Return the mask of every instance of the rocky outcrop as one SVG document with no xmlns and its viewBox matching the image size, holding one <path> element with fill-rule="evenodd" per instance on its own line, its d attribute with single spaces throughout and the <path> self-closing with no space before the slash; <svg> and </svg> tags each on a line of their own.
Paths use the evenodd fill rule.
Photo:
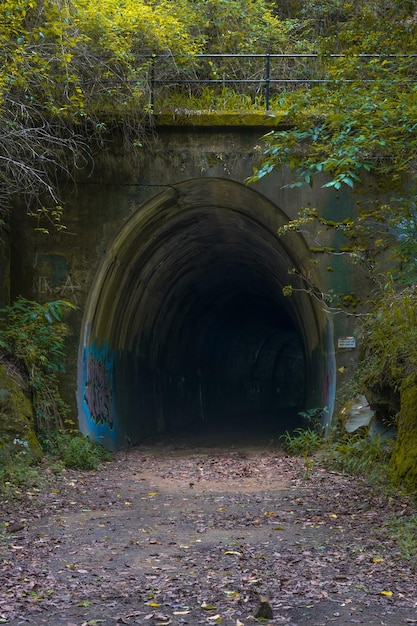
<svg viewBox="0 0 417 626">
<path fill-rule="evenodd" d="M 417 375 L 413 374 L 404 379 L 400 389 L 401 405 L 400 411 L 398 417 L 398 433 L 395 445 L 391 459 L 391 466 L 392 476 L 395 483 L 401 485 L 407 489 L 414 492 L 417 484 Z"/>
<path fill-rule="evenodd" d="M 0 455 L 11 452 L 19 452 L 30 455 L 35 460 L 39 459 L 43 456 L 41 447 L 36 437 L 34 429 L 34 422 L 32 405 L 23 381 L 20 377 L 11 375 L 10 371 L 4 364 L 0 364 Z"/>
</svg>

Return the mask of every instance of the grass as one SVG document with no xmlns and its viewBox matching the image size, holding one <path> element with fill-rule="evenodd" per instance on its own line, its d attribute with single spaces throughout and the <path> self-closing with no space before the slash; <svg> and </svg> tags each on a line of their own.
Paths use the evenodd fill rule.
<svg viewBox="0 0 417 626">
<path fill-rule="evenodd" d="M 24 451 L 13 451 L 5 446 L 1 449 L 0 458 L 0 497 L 6 498 L 19 499 L 29 492 L 40 490 L 46 485 L 54 482 L 54 476 L 63 472 L 66 468 L 78 470 L 94 470 L 103 462 L 111 460 L 111 453 L 81 434 L 74 435 L 63 432 L 56 432 L 40 438 L 45 455 L 43 461 L 37 463 Z"/>
</svg>

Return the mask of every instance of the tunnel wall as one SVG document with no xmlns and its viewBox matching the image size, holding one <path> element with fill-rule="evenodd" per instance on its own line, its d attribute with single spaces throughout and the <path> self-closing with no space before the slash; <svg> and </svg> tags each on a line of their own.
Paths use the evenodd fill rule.
<svg viewBox="0 0 417 626">
<path fill-rule="evenodd" d="M 278 171 L 250 188 L 243 183 L 259 162 L 261 128 L 221 128 L 171 127 L 158 129 L 155 138 L 135 160 L 116 139 L 113 150 L 97 154 L 93 168 L 74 172 L 74 180 L 63 184 L 67 232 L 42 236 L 24 219 L 15 219 L 12 230 L 12 297 L 21 294 L 41 301 L 57 298 L 68 299 L 79 307 L 68 316 L 69 329 L 67 374 L 62 378 L 62 390 L 83 430 L 115 447 L 171 427 L 190 424 L 190 415 L 232 400 L 224 397 L 224 377 L 213 373 L 201 386 L 202 368 L 211 349 L 219 360 L 233 359 L 234 374 L 220 368 L 229 383 L 239 389 L 257 389 L 252 370 L 241 368 L 243 337 L 256 344 L 255 332 L 248 338 L 250 323 L 259 313 L 265 332 L 258 331 L 258 343 L 266 346 L 258 353 L 257 369 L 286 373 L 288 360 L 279 363 L 278 352 L 287 345 L 268 317 L 271 311 L 278 311 L 290 344 L 291 333 L 295 338 L 292 349 L 302 364 L 303 407 L 333 406 L 340 368 L 350 370 L 357 357 L 357 350 L 335 350 L 338 336 L 353 335 L 354 325 L 350 318 L 329 318 L 318 303 L 300 291 L 290 298 L 282 297 L 282 286 L 291 282 L 287 271 L 294 267 L 310 276 L 321 290 L 365 293 L 367 288 L 353 270 L 340 263 L 328 272 L 328 260 L 311 261 L 309 238 L 299 236 L 277 237 L 275 229 L 302 206 L 319 206 L 336 220 L 352 212 L 350 197 L 317 189 L 283 189 L 289 178 L 288 172 Z M 228 323 L 230 328 L 243 301 L 258 311 L 234 335 L 229 332 L 225 346 L 220 338 Z M 266 396 L 249 398 L 245 394 L 240 404 L 259 408 Z M 125 381 L 139 380 L 143 394 L 136 394 Z M 166 405 L 172 397 L 175 401 L 175 413 L 169 416 Z M 181 399 L 179 388 L 189 377 L 190 382 Z M 206 269 L 192 269 L 204 257 Z M 187 327 L 194 324 L 199 330 L 187 335 Z M 166 269 L 170 264 L 178 269 L 173 276 Z M 229 321 L 221 321 L 220 311 L 224 311 Z M 223 303 L 217 312 L 213 300 Z M 208 309 L 212 320 L 203 322 Z M 193 347 L 200 356 L 190 358 Z M 233 281 L 226 281 L 229 267 Z M 182 362 L 174 361 L 180 351 Z M 200 277 L 205 289 L 198 287 Z"/>
<path fill-rule="evenodd" d="M 213 178 L 192 180 L 180 183 L 149 201 L 129 220 L 115 239 L 98 272 L 84 314 L 79 371 L 80 424 L 84 431 L 117 447 L 127 441 L 136 442 L 171 428 L 179 429 L 204 420 L 215 421 L 257 419 L 276 410 L 275 429 L 280 430 L 280 415 L 310 406 L 333 405 L 334 372 L 331 322 L 315 301 L 303 292 L 289 299 L 282 296 L 282 287 L 288 283 L 288 267 L 300 268 L 307 263 L 310 253 L 302 236 L 293 235 L 284 242 L 277 237 L 277 229 L 286 219 L 283 212 L 257 192 L 239 183 Z M 274 377 L 279 381 L 284 399 L 273 401 L 261 386 L 272 386 Z M 272 338 L 275 342 L 265 363 L 262 374 L 261 357 L 263 344 L 271 343 Z"/>
</svg>

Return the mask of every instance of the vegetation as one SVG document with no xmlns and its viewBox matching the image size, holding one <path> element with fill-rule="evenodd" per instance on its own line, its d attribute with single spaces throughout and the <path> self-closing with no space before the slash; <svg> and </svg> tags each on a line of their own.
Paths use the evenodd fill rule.
<svg viewBox="0 0 417 626">
<path fill-rule="evenodd" d="M 329 469 L 348 474 L 365 476 L 377 483 L 382 482 L 386 483 L 389 478 L 389 465 L 393 449 L 393 442 L 389 439 L 382 439 L 378 434 L 371 432 L 369 428 L 361 429 L 353 433 L 340 432 L 337 426 L 332 427 L 330 432 L 325 433 L 321 421 L 311 420 L 310 425 L 306 428 L 297 428 L 291 433 L 287 431 L 280 437 L 283 447 L 289 454 L 304 458 L 306 465 L 306 470 L 310 471 L 314 462 L 313 457 Z M 309 413 L 318 414 L 317 408 Z"/>
<path fill-rule="evenodd" d="M 34 409 L 36 432 L 41 433 L 63 429 L 68 410 L 59 393 L 58 374 L 64 367 L 64 340 L 67 326 L 62 322 L 65 309 L 75 308 L 71 303 L 64 301 L 55 301 L 41 304 L 19 297 L 13 305 L 5 307 L 0 313 L 0 349 L 22 363 L 28 378 L 28 383 Z"/>
<path fill-rule="evenodd" d="M 337 250 L 317 245 L 320 254 L 347 253 L 371 275 L 375 285 L 374 314 L 367 316 L 361 331 L 365 357 L 356 377 L 356 387 L 370 391 L 387 406 L 387 419 L 393 420 L 402 404 L 398 425 L 414 428 L 417 418 L 412 409 L 415 334 L 416 228 L 417 89 L 415 81 L 417 58 L 417 3 L 413 0 L 377 0 L 353 2 L 329 0 L 319 3 L 303 0 L 243 2 L 239 0 L 145 0 L 102 0 L 98 9 L 86 0 L 4 0 L 0 7 L 0 37 L 2 60 L 0 71 L 0 230 L 6 224 L 9 211 L 26 202 L 27 212 L 37 218 L 37 229 L 46 233 L 52 228 L 65 230 L 64 205 L 58 193 L 58 178 L 88 165 L 97 144 L 104 146 L 112 131 L 119 131 L 132 149 L 139 151 L 148 138 L 157 106 L 152 79 L 172 81 L 158 92 L 161 100 L 181 109 L 258 108 L 265 104 L 258 82 L 264 71 L 265 59 L 248 58 L 245 67 L 233 54 L 319 53 L 313 64 L 305 57 L 284 61 L 279 76 L 295 76 L 303 81 L 296 90 L 282 83 L 272 95 L 270 108 L 286 128 L 265 136 L 265 159 L 251 180 L 258 180 L 278 167 L 288 167 L 293 175 L 290 187 L 318 184 L 333 193 L 347 186 L 357 198 L 357 216 L 338 221 L 314 207 L 300 207 L 299 217 L 280 230 L 280 235 L 308 226 L 319 238 L 321 230 L 336 229 L 341 243 Z M 58 377 L 63 359 L 65 330 L 62 317 L 69 303 L 59 302 L 40 305 L 20 299 L 2 312 L 0 348 L 20 360 L 28 373 L 37 429 L 42 434 L 61 430 L 68 414 L 58 391 Z M 398 458 L 413 458 L 400 435 L 392 469 L 397 481 L 412 485 L 417 470 L 401 469 Z M 217 88 L 178 82 L 185 77 L 191 81 L 197 77 L 218 81 Z M 254 84 L 223 83 L 225 77 L 235 80 L 252 76 Z M 308 428 L 309 448 L 321 433 Z M 307 440 L 294 442 L 289 434 L 287 444 L 307 447 Z M 202 59 L 201 53 L 224 55 Z M 73 445 L 83 448 L 84 439 Z M 310 83 L 319 76 L 323 83 Z"/>
<path fill-rule="evenodd" d="M 28 212 L 41 219 L 39 228 L 48 231 L 52 226 L 63 230 L 62 203 L 57 192 L 57 176 L 70 176 L 74 167 L 88 166 L 95 142 L 100 142 L 109 130 L 121 129 L 130 147 L 140 149 L 152 124 L 153 106 L 150 81 L 157 70 L 159 79 L 175 79 L 180 74 L 193 78 L 197 69 L 220 79 L 225 71 L 239 75 L 239 63 L 234 59 L 225 60 L 225 65 L 213 67 L 208 60 L 205 68 L 200 68 L 196 54 L 202 52 L 220 53 L 264 52 L 270 49 L 289 50 L 296 39 L 297 21 L 281 22 L 273 13 L 266 2 L 246 3 L 236 0 L 214 0 L 210 2 L 182 0 L 174 4 L 168 0 L 101 0 L 99 9 L 85 0 L 5 0 L 0 7 L 0 38 L 2 61 L 0 69 L 0 218 L 3 223 L 16 195 L 25 198 Z"/>
<path fill-rule="evenodd" d="M 327 12 L 323 31 L 316 40 L 320 52 L 326 60 L 326 79 L 323 85 L 282 95 L 279 116 L 286 123 L 285 130 L 274 131 L 266 135 L 265 161 L 250 180 L 258 180 L 278 167 L 287 167 L 293 174 L 289 187 L 317 185 L 336 192 L 347 186 L 356 200 L 357 214 L 339 220 L 315 207 L 300 207 L 299 216 L 280 230 L 282 237 L 289 231 L 308 229 L 315 239 L 315 249 L 322 254 L 347 254 L 363 268 L 374 287 L 373 308 L 368 305 L 360 333 L 363 347 L 363 360 L 355 379 L 356 389 L 367 394 L 382 416 L 398 427 L 398 436 L 390 464 L 390 472 L 396 482 L 414 491 L 417 478 L 416 438 L 417 422 L 415 384 L 415 296 L 417 243 L 415 224 L 416 217 L 417 89 L 414 79 L 416 58 L 416 3 L 385 0 L 379 3 L 325 3 L 320 10 Z M 347 458 L 356 466 L 352 450 L 359 449 L 362 461 L 372 457 L 367 446 L 364 452 L 355 440 L 353 449 L 349 440 Z M 332 249 L 319 242 L 328 230 L 335 230 L 339 244 Z M 332 311 L 332 299 L 330 294 L 322 299 Z M 313 286 L 305 278 L 305 289 L 314 295 Z M 344 455 L 344 441 L 337 450 L 337 458 Z M 314 5 L 307 3 L 310 15 Z M 291 285 L 285 291 L 291 295 Z"/>
<path fill-rule="evenodd" d="M 102 461 L 110 459 L 110 454 L 99 445 L 95 444 L 76 430 L 68 414 L 70 410 L 60 395 L 58 375 L 64 371 L 64 365 L 66 325 L 64 321 L 65 312 L 75 308 L 71 303 L 64 301 L 55 301 L 41 304 L 19 297 L 14 304 L 0 311 L 0 349 L 6 357 L 14 360 L 26 377 L 34 412 L 34 430 L 45 454 L 54 462 L 71 469 L 95 469 Z M 19 486 L 31 486 L 32 481 L 36 482 L 39 471 L 34 464 L 34 459 L 27 440 L 16 438 L 12 441 L 0 441 L 0 482 L 8 483 Z"/>
</svg>

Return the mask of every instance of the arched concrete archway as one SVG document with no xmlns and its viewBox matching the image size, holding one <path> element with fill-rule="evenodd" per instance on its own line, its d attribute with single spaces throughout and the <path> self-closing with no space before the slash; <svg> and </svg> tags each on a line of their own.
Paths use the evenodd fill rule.
<svg viewBox="0 0 417 626">
<path fill-rule="evenodd" d="M 300 279 L 288 273 L 292 268 L 302 271 L 308 264 L 310 253 L 301 235 L 294 233 L 279 239 L 276 229 L 287 221 L 285 214 L 269 200 L 252 189 L 230 180 L 206 178 L 186 181 L 173 185 L 138 209 L 115 238 L 99 269 L 85 309 L 80 346 L 77 391 L 81 431 L 113 448 L 205 422 L 220 430 L 224 425 L 266 425 L 278 434 L 299 425 L 298 412 L 314 407 L 333 407 L 335 374 L 332 324 L 315 299 L 301 291 L 290 297 L 283 297 L 282 286 Z"/>
</svg>

